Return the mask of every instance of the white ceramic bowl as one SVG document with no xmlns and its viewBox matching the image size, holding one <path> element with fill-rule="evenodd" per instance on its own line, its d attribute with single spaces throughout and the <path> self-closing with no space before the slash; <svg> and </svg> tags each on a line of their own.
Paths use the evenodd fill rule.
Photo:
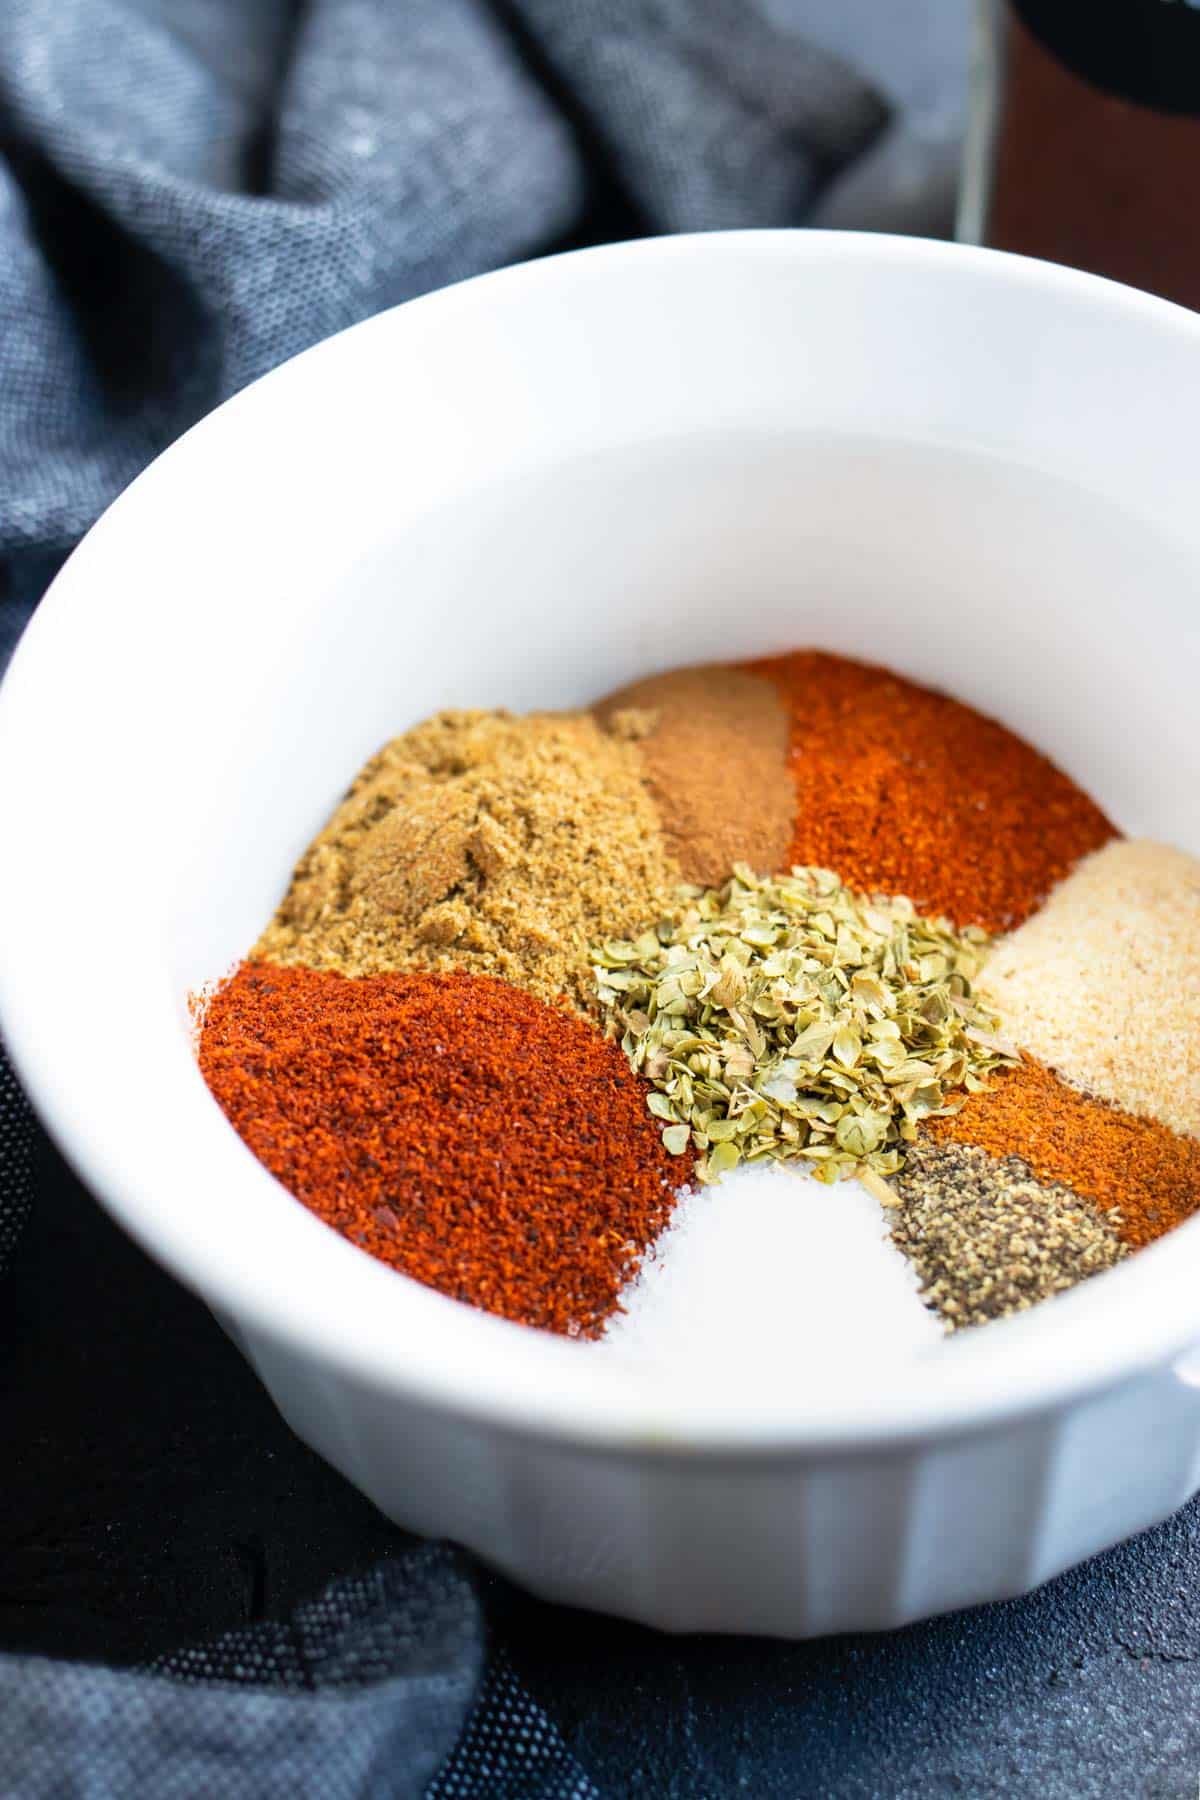
<svg viewBox="0 0 1200 1800">
<path fill-rule="evenodd" d="M 568 705 L 662 665 L 812 644 L 880 658 L 1003 716 L 1081 779 L 1125 828 L 1199 848 L 1197 419 L 1200 415 L 1200 320 L 1160 302 L 1074 273 L 984 252 L 879 237 L 757 233 L 639 243 L 559 258 L 474 281 L 376 318 L 298 358 L 206 419 L 132 485 L 69 561 L 22 644 L 0 698 L 2 1019 L 22 1077 L 55 1138 L 120 1223 L 218 1311 L 295 1429 L 405 1526 L 458 1538 L 538 1592 L 675 1627 L 801 1634 L 887 1624 L 1021 1590 L 1171 1511 L 1200 1485 L 1200 1220 L 1117 1270 L 1022 1318 L 963 1336 L 917 1367 L 818 1359 L 699 1389 L 682 1375 L 634 1381 L 620 1362 L 468 1310 L 385 1270 L 311 1218 L 255 1163 L 210 1100 L 192 1061 L 186 993 L 236 960 L 268 916 L 296 856 L 361 760 L 394 731 L 442 704 Z"/>
</svg>

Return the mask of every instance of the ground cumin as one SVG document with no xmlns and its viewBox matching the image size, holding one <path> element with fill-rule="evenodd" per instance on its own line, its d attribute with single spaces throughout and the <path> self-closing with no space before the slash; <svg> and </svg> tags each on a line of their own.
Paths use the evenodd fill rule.
<svg viewBox="0 0 1200 1800">
<path fill-rule="evenodd" d="M 362 975 L 406 968 L 457 969 L 499 976 L 549 1002 L 563 999 L 582 1012 L 596 1005 L 587 952 L 592 941 L 633 931 L 667 907 L 680 872 L 667 849 L 656 808 L 644 785 L 636 747 L 589 716 L 462 711 L 441 713 L 392 741 L 360 772 L 343 803 L 303 856 L 277 915 L 254 948 L 253 958 Z"/>
<path fill-rule="evenodd" d="M 992 1075 L 986 1088 L 968 1097 L 958 1114 L 929 1120 L 924 1130 L 932 1142 L 975 1145 L 997 1157 L 1020 1156 L 1039 1181 L 1057 1183 L 1107 1209 L 1119 1210 L 1118 1233 L 1134 1249 L 1156 1239 L 1200 1208 L 1200 1139 L 1175 1134 L 1159 1123 L 1120 1111 L 1106 1102 L 1070 1087 L 1042 1064 L 1030 1060 Z"/>
<path fill-rule="evenodd" d="M 715 665 L 676 671 L 631 684 L 597 704 L 596 715 L 612 729 L 636 742 L 648 790 L 657 805 L 667 845 L 687 881 L 708 887 L 722 885 L 740 861 L 760 875 L 772 875 L 786 868 L 792 833 L 794 798 L 788 768 L 788 716 L 774 684 L 734 666 Z"/>
<path fill-rule="evenodd" d="M 1020 924 L 1083 856 L 1115 836 L 1115 830 L 1092 800 L 1048 760 L 1001 725 L 948 697 L 918 686 L 884 669 L 811 650 L 753 665 L 775 682 L 790 711 L 790 758 L 796 810 L 789 862 L 830 866 L 850 888 L 908 895 L 923 913 L 945 913 L 959 928 L 972 923 L 996 933 Z"/>
<path fill-rule="evenodd" d="M 691 1156 L 669 1157 L 623 1054 L 590 1025 L 496 979 L 458 974 L 395 974 L 353 979 L 326 970 L 244 965 L 214 994 L 203 1020 L 199 1045 L 200 1069 L 219 1104 L 253 1153 L 310 1211 L 377 1258 L 443 1293 L 505 1317 L 571 1335 L 597 1335 L 690 1174 Z"/>
</svg>

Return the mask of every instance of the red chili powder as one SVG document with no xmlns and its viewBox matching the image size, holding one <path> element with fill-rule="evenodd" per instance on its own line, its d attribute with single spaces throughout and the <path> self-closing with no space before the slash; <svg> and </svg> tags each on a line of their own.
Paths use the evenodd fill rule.
<svg viewBox="0 0 1200 1800">
<path fill-rule="evenodd" d="M 252 1152 L 311 1211 L 369 1253 L 429 1286 L 503 1317 L 562 1333 L 595 1336 L 616 1307 L 620 1290 L 669 1216 L 675 1191 L 691 1174 L 692 1157 L 669 1157 L 645 1104 L 645 1089 L 617 1048 L 586 1023 L 489 976 L 413 973 L 350 978 L 334 972 L 246 963 L 216 992 L 203 1019 L 199 1063 L 211 1091 Z"/>
<path fill-rule="evenodd" d="M 1010 929 L 1025 919 L 1083 856 L 1118 834 L 1093 801 L 1047 759 L 1004 727 L 954 699 L 912 683 L 885 669 L 818 652 L 804 651 L 750 666 L 774 680 L 790 711 L 790 762 L 797 807 L 790 861 L 829 867 L 849 886 L 863 891 L 908 895 L 924 913 L 947 915 L 960 927 L 973 923 L 993 932 Z"/>
</svg>

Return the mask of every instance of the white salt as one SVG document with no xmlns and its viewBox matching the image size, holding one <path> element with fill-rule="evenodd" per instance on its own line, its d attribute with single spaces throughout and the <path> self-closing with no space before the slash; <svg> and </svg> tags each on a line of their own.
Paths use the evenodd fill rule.
<svg viewBox="0 0 1200 1800">
<path fill-rule="evenodd" d="M 794 1370 L 798 1358 L 836 1356 L 841 1371 L 920 1354 L 943 1341 L 941 1324 L 920 1300 L 915 1272 L 891 1241 L 883 1208 L 857 1181 L 823 1185 L 801 1170 L 775 1166 L 737 1170 L 714 1184 L 686 1194 L 623 1297 L 624 1310 L 613 1316 L 598 1349 L 658 1369 L 686 1363 L 692 1378 L 727 1371 L 734 1360 L 743 1370 L 778 1363 Z"/>
</svg>

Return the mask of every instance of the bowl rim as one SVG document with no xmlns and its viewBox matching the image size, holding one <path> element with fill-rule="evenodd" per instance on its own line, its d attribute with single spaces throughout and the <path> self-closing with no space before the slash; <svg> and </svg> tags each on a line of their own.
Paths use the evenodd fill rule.
<svg viewBox="0 0 1200 1800">
<path fill-rule="evenodd" d="M 351 1326 L 330 1307 L 298 1315 L 291 1295 L 177 1222 L 138 1171 L 136 1154 L 107 1138 L 55 1081 L 55 1037 L 64 1021 L 43 1008 L 36 961 L 10 950 L 36 922 L 37 894 L 13 880 L 0 884 L 0 1020 L 11 1057 L 39 1116 L 69 1162 L 119 1224 L 241 1333 L 316 1360 L 321 1366 L 426 1407 L 574 1447 L 686 1458 L 809 1455 L 970 1434 L 1061 1405 L 1161 1367 L 1200 1340 L 1200 1217 L 1105 1276 L 1103 1295 L 1085 1285 L 1029 1313 L 959 1339 L 930 1392 L 908 1398 L 884 1376 L 873 1394 L 805 1396 L 792 1416 L 762 1415 L 733 1398 L 708 1409 L 670 1379 L 638 1396 L 623 1381 L 587 1378 L 587 1405 L 581 1405 L 579 1348 L 461 1306 L 402 1277 L 412 1329 L 458 1347 L 444 1358 L 414 1356 L 411 1342 L 392 1345 L 384 1321 L 395 1309 L 397 1277 L 296 1207 L 294 1241 L 318 1245 L 336 1287 L 338 1267 L 367 1309 Z M 944 280 L 1008 283 L 1057 307 L 1105 311 L 1125 329 L 1185 339 L 1200 359 L 1200 317 L 1166 301 L 1078 271 L 986 249 L 882 234 L 808 231 L 743 231 L 645 239 L 575 251 L 477 276 L 375 315 L 291 358 L 214 410 L 160 455 L 115 501 L 61 569 L 19 644 L 0 692 L 0 833 L 18 830 L 22 741 L 29 739 L 58 656 L 69 654 L 71 620 L 103 565 L 186 456 L 212 454 L 241 421 L 309 373 L 432 310 L 468 317 L 503 290 L 510 300 L 543 290 L 565 291 L 674 263 L 699 270 L 716 259 L 782 259 L 797 266 L 841 258 L 879 267 L 928 266 Z M 279 1185 L 254 1163 L 261 1192 Z"/>
</svg>

